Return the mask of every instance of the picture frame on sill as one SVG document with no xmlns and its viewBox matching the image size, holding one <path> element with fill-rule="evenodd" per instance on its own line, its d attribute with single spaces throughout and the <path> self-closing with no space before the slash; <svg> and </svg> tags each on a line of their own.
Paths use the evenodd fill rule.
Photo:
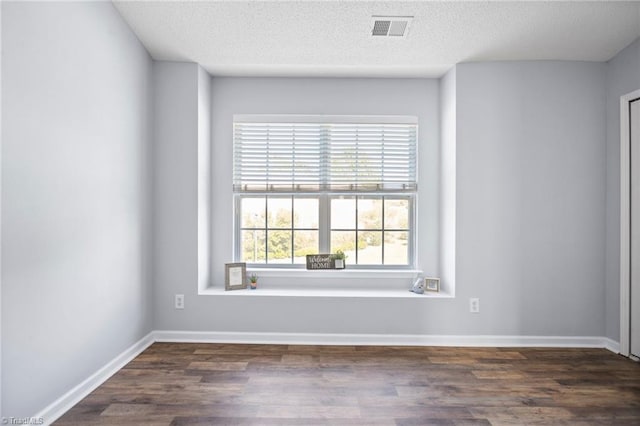
<svg viewBox="0 0 640 426">
<path fill-rule="evenodd" d="M 425 286 L 425 291 L 434 292 L 439 292 L 440 290 L 440 278 L 426 277 L 424 278 Z"/>
<path fill-rule="evenodd" d="M 226 263 L 225 266 L 225 291 L 245 289 L 247 288 L 246 271 L 246 263 Z"/>
</svg>

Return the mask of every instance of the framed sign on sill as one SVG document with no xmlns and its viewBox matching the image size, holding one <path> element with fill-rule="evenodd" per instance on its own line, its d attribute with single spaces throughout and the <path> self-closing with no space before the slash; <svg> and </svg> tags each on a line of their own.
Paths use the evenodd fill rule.
<svg viewBox="0 0 640 426">
<path fill-rule="evenodd" d="M 225 291 L 234 290 L 245 289 L 247 288 L 246 273 L 246 263 L 226 263 L 225 266 Z"/>
</svg>

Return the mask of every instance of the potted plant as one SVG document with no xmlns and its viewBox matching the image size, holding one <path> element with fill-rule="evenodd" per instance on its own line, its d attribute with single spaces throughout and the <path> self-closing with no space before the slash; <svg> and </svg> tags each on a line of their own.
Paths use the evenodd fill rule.
<svg viewBox="0 0 640 426">
<path fill-rule="evenodd" d="M 258 276 L 254 273 L 250 275 L 249 281 L 250 279 L 250 288 L 254 291 L 257 287 Z"/>
<path fill-rule="evenodd" d="M 345 253 L 341 250 L 337 250 L 332 256 L 334 260 L 334 264 L 336 269 L 344 269 L 345 267 L 345 261 L 346 257 Z"/>
</svg>

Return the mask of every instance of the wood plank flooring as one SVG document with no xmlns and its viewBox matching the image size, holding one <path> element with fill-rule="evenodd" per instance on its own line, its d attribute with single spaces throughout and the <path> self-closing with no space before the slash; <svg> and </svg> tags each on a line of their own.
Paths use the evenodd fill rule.
<svg viewBox="0 0 640 426">
<path fill-rule="evenodd" d="M 583 425 L 640 425 L 640 364 L 602 349 L 546 349 L 416 347 L 307 346 L 155 343 L 57 421 L 56 425 L 355 425 L 512 425 L 516 424 Z"/>
</svg>

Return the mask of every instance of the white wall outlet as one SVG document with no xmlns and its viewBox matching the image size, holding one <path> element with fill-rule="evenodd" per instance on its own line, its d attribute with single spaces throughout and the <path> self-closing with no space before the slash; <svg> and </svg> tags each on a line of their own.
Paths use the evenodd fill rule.
<svg viewBox="0 0 640 426">
<path fill-rule="evenodd" d="M 182 294 L 176 294 L 175 297 L 174 301 L 174 305 L 175 309 L 184 309 L 184 295 Z"/>
<path fill-rule="evenodd" d="M 469 311 L 472 313 L 480 313 L 479 298 L 470 298 L 469 301 Z"/>
</svg>

